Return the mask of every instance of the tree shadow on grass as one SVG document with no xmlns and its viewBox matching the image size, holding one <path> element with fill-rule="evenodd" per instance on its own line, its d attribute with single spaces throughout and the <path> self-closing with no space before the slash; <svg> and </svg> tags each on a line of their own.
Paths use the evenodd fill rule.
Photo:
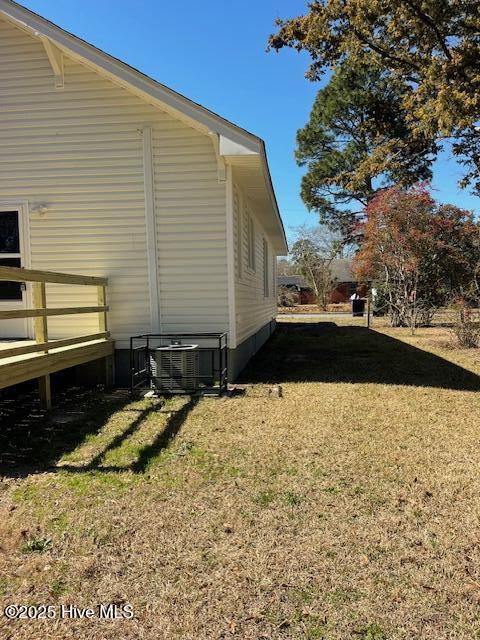
<svg viewBox="0 0 480 640">
<path fill-rule="evenodd" d="M 2 417 L 0 432 L 0 475 L 23 475 L 29 472 L 40 472 L 52 466 L 64 455 L 74 450 L 89 437 L 97 434 L 113 412 L 121 410 L 131 400 L 126 396 L 111 396 L 96 392 L 74 392 L 55 396 L 54 412 L 50 415 L 40 410 L 36 391 L 26 395 L 16 395 L 18 389 L 12 388 L 7 401 L 16 404 L 16 411 Z"/>
<path fill-rule="evenodd" d="M 251 361 L 237 381 L 243 383 L 323 382 L 368 383 L 433 387 L 456 390 L 480 391 L 480 376 L 436 355 L 366 327 L 350 326 L 338 326 L 331 322 L 300 323 L 300 322 L 278 324 L 276 332 Z"/>
<path fill-rule="evenodd" d="M 189 401 L 178 410 L 171 413 L 163 429 L 150 444 L 145 446 L 139 454 L 135 462 L 132 463 L 131 470 L 136 473 L 143 473 L 147 468 L 152 460 L 158 456 L 169 444 L 172 439 L 178 435 L 188 416 L 197 404 L 199 400 L 199 396 L 190 396 Z"/>
<path fill-rule="evenodd" d="M 171 440 L 177 436 L 185 422 L 186 418 L 199 401 L 199 397 L 191 396 L 185 404 L 177 410 L 166 413 L 166 419 L 162 429 L 158 432 L 153 440 L 141 448 L 136 457 L 129 465 L 105 465 L 103 462 L 107 453 L 119 447 L 140 428 L 149 415 L 158 410 L 158 407 L 148 407 L 138 412 L 139 414 L 125 430 L 115 436 L 88 464 L 80 466 L 61 465 L 60 469 L 77 473 L 94 471 L 109 472 L 124 472 L 129 471 L 139 474 L 144 473 L 149 465 L 163 450 L 167 448 Z"/>
<path fill-rule="evenodd" d="M 47 471 L 60 471 L 76 473 L 100 472 L 104 473 L 129 471 L 139 474 L 144 473 L 153 458 L 157 456 L 179 432 L 190 412 L 198 402 L 198 397 L 191 397 L 177 410 L 162 412 L 161 405 L 150 404 L 140 408 L 128 407 L 132 400 L 129 395 L 117 397 L 99 396 L 95 405 L 78 412 L 76 418 L 66 424 L 55 425 L 48 419 L 41 423 L 37 423 L 35 431 L 30 429 L 25 432 L 25 425 L 20 422 L 9 429 L 8 440 L 0 437 L 0 476 L 17 478 Z M 166 418 L 154 438 L 140 448 L 134 460 L 126 465 L 110 466 L 103 464 L 107 454 L 118 449 L 144 425 L 151 414 L 157 411 Z M 82 445 L 91 437 L 98 435 L 111 416 L 124 411 L 132 420 L 127 420 L 122 430 L 116 433 L 84 464 L 61 463 L 62 458 L 81 449 Z"/>
</svg>

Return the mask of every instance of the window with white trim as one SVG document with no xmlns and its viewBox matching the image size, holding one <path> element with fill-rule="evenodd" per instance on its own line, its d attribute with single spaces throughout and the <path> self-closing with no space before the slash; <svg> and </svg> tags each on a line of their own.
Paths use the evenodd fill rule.
<svg viewBox="0 0 480 640">
<path fill-rule="evenodd" d="M 22 263 L 20 221 L 20 210 L 8 207 L 5 209 L 0 210 L 0 266 L 15 267 L 21 267 Z M 0 301 L 22 301 L 23 297 L 21 282 L 5 281 L 0 281 Z"/>
<path fill-rule="evenodd" d="M 269 264 L 268 245 L 267 241 L 263 238 L 263 279 L 264 297 L 269 297 Z"/>
</svg>

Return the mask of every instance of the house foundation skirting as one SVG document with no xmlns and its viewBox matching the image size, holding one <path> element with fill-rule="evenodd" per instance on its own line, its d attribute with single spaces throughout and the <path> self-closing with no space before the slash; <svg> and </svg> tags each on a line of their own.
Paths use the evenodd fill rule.
<svg viewBox="0 0 480 640">
<path fill-rule="evenodd" d="M 263 326 L 234 349 L 228 349 L 228 378 L 229 382 L 234 382 L 238 375 L 245 367 L 251 358 L 263 345 L 273 333 L 275 331 L 276 321 L 272 320 Z M 130 387 L 130 355 L 128 349 L 115 349 L 115 385 L 121 387 Z"/>
<path fill-rule="evenodd" d="M 228 357 L 229 367 L 229 382 L 234 382 L 238 376 L 248 363 L 249 361 L 270 337 L 275 330 L 277 320 L 273 319 L 258 330 L 244 341 L 235 349 L 229 349 Z"/>
</svg>

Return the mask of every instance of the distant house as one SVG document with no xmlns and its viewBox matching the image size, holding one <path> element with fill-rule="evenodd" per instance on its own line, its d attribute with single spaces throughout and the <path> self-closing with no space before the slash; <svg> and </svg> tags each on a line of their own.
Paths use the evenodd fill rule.
<svg viewBox="0 0 480 640">
<path fill-rule="evenodd" d="M 277 277 L 277 284 L 279 288 L 283 288 L 288 290 L 295 295 L 297 304 L 315 304 L 316 302 L 314 292 L 303 276 L 299 275 L 285 275 Z"/>
<path fill-rule="evenodd" d="M 332 276 L 336 283 L 336 287 L 332 294 L 331 299 L 331 303 L 339 303 L 348 302 L 351 295 L 357 291 L 358 286 L 358 282 L 351 269 L 351 259 L 336 259 L 332 261 L 330 268 Z"/>
<path fill-rule="evenodd" d="M 331 296 L 331 303 L 336 304 L 350 301 L 350 296 L 358 290 L 360 294 L 364 293 L 362 287 L 358 282 L 352 271 L 350 259 L 334 259 L 330 266 L 332 277 L 335 280 L 336 286 Z M 316 302 L 314 291 L 303 276 L 299 275 L 286 275 L 277 277 L 277 286 L 286 288 L 298 295 L 298 304 L 315 304 Z"/>
<path fill-rule="evenodd" d="M 0 0 L 0 83 L 2 91 L 0 114 L 0 265 L 108 278 L 109 334 L 115 345 L 117 383 L 125 384 L 130 373 L 129 342 L 131 335 L 149 333 L 228 332 L 229 374 L 232 380 L 274 330 L 276 313 L 276 257 L 287 253 L 287 245 L 269 171 L 263 140 L 10 0 Z M 31 318 L 24 319 L 20 312 L 31 307 L 31 287 L 7 282 L 0 285 L 0 309 L 8 308 L 13 315 L 0 326 L 0 339 L 34 337 Z M 51 340 L 98 332 L 96 314 L 85 314 L 78 320 L 59 314 L 48 323 Z M 46 291 L 50 307 L 90 307 L 98 304 L 96 294 L 54 285 Z"/>
</svg>

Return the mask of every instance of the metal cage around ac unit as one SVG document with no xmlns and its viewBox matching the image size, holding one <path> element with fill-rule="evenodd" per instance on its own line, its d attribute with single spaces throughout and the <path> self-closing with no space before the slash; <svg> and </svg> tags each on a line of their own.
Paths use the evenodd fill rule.
<svg viewBox="0 0 480 640">
<path fill-rule="evenodd" d="M 154 334 L 144 334 L 130 337 L 130 374 L 131 391 L 143 389 L 153 389 L 160 394 L 198 393 L 221 394 L 227 390 L 228 354 L 227 333 L 199 332 L 200 333 Z"/>
</svg>

